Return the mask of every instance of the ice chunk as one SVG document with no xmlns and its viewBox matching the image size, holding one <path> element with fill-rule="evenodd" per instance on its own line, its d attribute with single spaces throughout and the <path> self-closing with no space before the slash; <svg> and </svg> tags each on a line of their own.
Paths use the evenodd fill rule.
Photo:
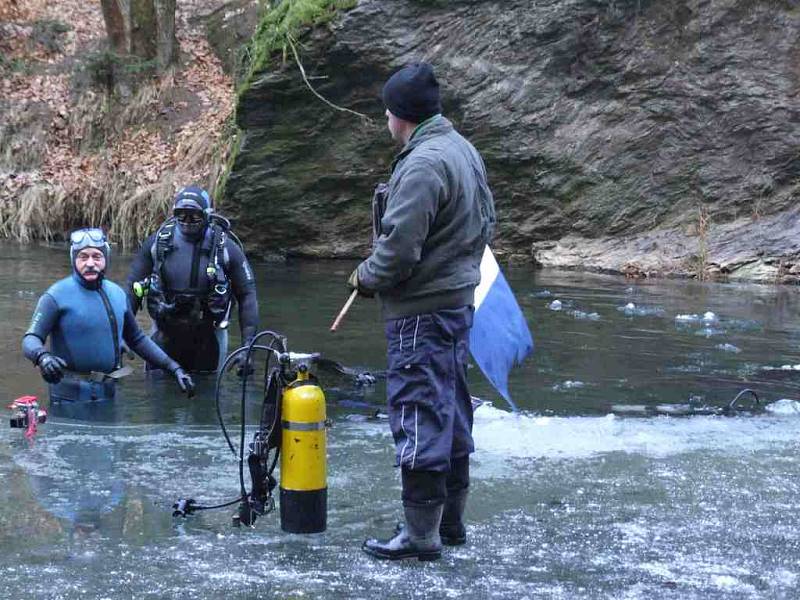
<svg viewBox="0 0 800 600">
<path fill-rule="evenodd" d="M 726 343 L 715 345 L 716 349 L 726 352 L 734 353 L 738 353 L 742 351 L 736 346 L 728 343 Z"/>
</svg>

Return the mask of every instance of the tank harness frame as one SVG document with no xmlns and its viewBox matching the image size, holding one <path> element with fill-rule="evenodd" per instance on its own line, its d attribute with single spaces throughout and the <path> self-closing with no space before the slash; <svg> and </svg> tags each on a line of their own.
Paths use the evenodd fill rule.
<svg viewBox="0 0 800 600">
<path fill-rule="evenodd" d="M 211 227 L 211 244 L 208 249 L 209 258 L 206 273 L 209 283 L 209 291 L 204 298 L 195 296 L 203 313 L 211 316 L 215 326 L 222 329 L 227 327 L 233 300 L 231 283 L 226 271 L 230 268 L 230 257 L 226 246 L 227 238 L 231 239 L 244 251 L 243 242 L 230 230 L 230 221 L 220 215 L 210 214 L 208 227 Z M 153 268 L 150 279 L 147 302 L 159 302 L 171 303 L 169 293 L 162 287 L 165 280 L 164 268 L 165 262 L 169 255 L 175 248 L 174 239 L 177 221 L 173 215 L 158 228 L 150 251 L 153 262 Z M 197 267 L 194 260 L 192 267 L 192 278 Z"/>
</svg>

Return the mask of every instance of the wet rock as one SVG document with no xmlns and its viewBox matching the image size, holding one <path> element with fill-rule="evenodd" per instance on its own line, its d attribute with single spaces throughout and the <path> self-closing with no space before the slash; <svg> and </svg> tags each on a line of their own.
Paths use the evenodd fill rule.
<svg viewBox="0 0 800 600">
<path fill-rule="evenodd" d="M 207 37 L 212 47 L 219 58 L 226 72 L 231 73 L 235 72 L 240 53 L 250 39 L 258 23 L 261 2 L 257 0 L 234 0 L 224 4 L 208 15 L 202 16 L 194 21 L 205 26 Z"/>
<path fill-rule="evenodd" d="M 761 258 L 799 258 L 796 196 L 800 172 L 800 110 L 794 97 L 800 77 L 797 65 L 800 12 L 795 1 L 722 0 L 718 2 L 636 0 L 608 3 L 586 0 L 496 1 L 462 0 L 443 3 L 362 0 L 331 23 L 312 30 L 303 38 L 302 61 L 310 82 L 329 101 L 368 115 L 369 121 L 329 108 L 310 93 L 291 57 L 253 75 L 239 101 L 236 116 L 244 137 L 225 194 L 250 244 L 271 252 L 317 256 L 363 256 L 370 246 L 369 201 L 374 184 L 386 178 L 394 150 L 386 132 L 379 95 L 384 79 L 403 63 L 424 57 L 435 63 L 442 87 L 444 111 L 484 154 L 497 202 L 500 221 L 495 246 L 507 254 L 525 253 L 541 265 L 620 272 L 626 265 L 637 264 L 631 274 L 695 275 L 701 240 L 694 225 L 699 207 L 709 211 L 708 257 L 714 275 L 774 280 L 776 268 Z"/>
<path fill-rule="evenodd" d="M 621 267 L 621 273 L 627 278 L 634 279 L 638 279 L 645 278 L 649 275 L 642 268 L 638 263 L 629 262 Z"/>
</svg>

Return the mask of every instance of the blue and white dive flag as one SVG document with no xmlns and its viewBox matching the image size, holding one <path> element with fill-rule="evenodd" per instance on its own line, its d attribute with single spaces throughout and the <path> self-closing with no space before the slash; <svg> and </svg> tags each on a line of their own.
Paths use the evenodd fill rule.
<svg viewBox="0 0 800 600">
<path fill-rule="evenodd" d="M 490 248 L 486 246 L 480 265 L 481 281 L 475 291 L 475 310 L 473 326 L 470 335 L 470 350 L 473 358 L 492 385 L 508 402 L 516 412 L 517 408 L 511 399 L 508 389 L 508 376 L 512 367 L 520 363 L 533 349 L 533 340 L 526 320 Z"/>
</svg>

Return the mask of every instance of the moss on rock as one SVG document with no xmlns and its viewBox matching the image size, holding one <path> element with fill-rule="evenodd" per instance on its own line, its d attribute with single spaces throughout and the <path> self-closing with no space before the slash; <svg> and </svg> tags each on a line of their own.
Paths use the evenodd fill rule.
<svg viewBox="0 0 800 600">
<path fill-rule="evenodd" d="M 272 57 L 279 54 L 285 59 L 288 53 L 290 41 L 298 36 L 302 28 L 317 26 L 329 21 L 341 10 L 349 9 L 357 5 L 357 0 L 284 0 L 264 15 L 255 32 L 248 49 L 239 91 L 239 96 L 248 89 L 254 74 L 267 68 Z"/>
</svg>

